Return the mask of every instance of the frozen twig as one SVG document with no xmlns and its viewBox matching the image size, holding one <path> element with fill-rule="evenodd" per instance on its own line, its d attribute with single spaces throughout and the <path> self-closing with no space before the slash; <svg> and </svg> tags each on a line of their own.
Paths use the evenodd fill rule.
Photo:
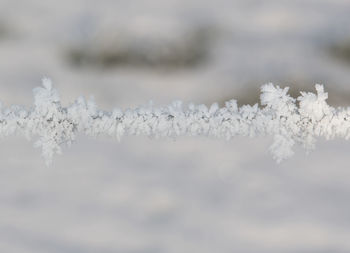
<svg viewBox="0 0 350 253">
<path fill-rule="evenodd" d="M 326 103 L 328 96 L 322 85 L 316 85 L 316 94 L 304 92 L 296 99 L 288 95 L 288 88 L 281 88 L 270 83 L 261 87 L 261 108 L 257 103 L 253 106 L 245 105 L 238 108 L 236 100 L 227 101 L 221 109 L 216 102 L 210 106 L 190 104 L 184 107 L 181 101 L 176 101 L 167 106 L 161 107 L 148 106 L 125 110 L 115 109 L 111 112 L 104 111 L 97 108 L 94 102 L 80 97 L 73 103 L 66 108 L 61 105 L 59 95 L 53 87 L 49 79 L 43 79 L 43 86 L 38 88 L 34 89 L 34 106 L 28 109 L 17 106 L 0 109 L 0 136 L 7 136 L 18 133 L 23 133 L 29 140 L 34 136 L 39 137 L 34 146 L 42 148 L 42 154 L 47 164 L 51 163 L 54 154 L 61 152 L 61 145 L 66 144 L 70 145 L 75 139 L 77 133 L 84 133 L 90 136 L 107 135 L 119 140 L 125 135 L 144 135 L 152 137 L 174 137 L 182 135 L 194 136 L 203 135 L 229 139 L 235 136 L 247 136 L 251 137 L 268 135 L 274 137 L 270 150 L 275 160 L 279 162 L 293 155 L 293 146 L 298 143 L 308 150 L 313 148 L 317 137 L 324 137 L 328 139 L 339 137 L 348 139 L 350 135 L 350 108 L 333 108 Z"/>
</svg>

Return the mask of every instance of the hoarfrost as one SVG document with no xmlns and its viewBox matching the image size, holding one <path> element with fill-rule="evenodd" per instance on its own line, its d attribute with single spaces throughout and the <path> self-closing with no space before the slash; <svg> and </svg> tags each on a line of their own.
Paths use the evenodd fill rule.
<svg viewBox="0 0 350 253">
<path fill-rule="evenodd" d="M 296 99 L 291 97 L 288 93 L 288 88 L 281 88 L 270 83 L 262 86 L 261 91 L 261 108 L 256 103 L 254 106 L 244 105 L 238 108 L 236 100 L 227 101 L 221 109 L 218 104 L 214 103 L 210 106 L 189 104 L 185 107 L 181 101 L 176 101 L 166 107 L 155 107 L 152 102 L 147 106 L 124 110 L 116 108 L 111 113 L 98 109 L 93 99 L 86 100 L 82 96 L 66 108 L 61 105 L 59 94 L 52 86 L 51 80 L 45 78 L 42 82 L 42 87 L 34 88 L 34 106 L 28 109 L 18 106 L 4 107 L 0 105 L 0 137 L 21 133 L 29 139 L 33 137 L 38 138 L 33 146 L 42 148 L 42 155 L 48 165 L 52 162 L 53 156 L 61 153 L 61 148 L 64 144 L 69 145 L 74 141 L 77 133 L 83 133 L 90 136 L 108 135 L 119 140 L 124 136 L 131 135 L 144 135 L 152 137 L 169 137 L 173 138 L 181 135 L 194 136 L 201 135 L 229 139 L 235 136 L 247 136 L 252 137 L 269 135 L 273 137 L 273 142 L 269 149 L 274 159 L 279 162 L 293 155 L 293 147 L 297 144 L 309 150 L 314 148 L 317 136 L 329 139 L 339 137 L 348 139 L 350 135 L 350 108 L 333 108 L 326 103 L 328 96 L 322 85 L 316 84 L 316 93 L 304 92 Z"/>
</svg>

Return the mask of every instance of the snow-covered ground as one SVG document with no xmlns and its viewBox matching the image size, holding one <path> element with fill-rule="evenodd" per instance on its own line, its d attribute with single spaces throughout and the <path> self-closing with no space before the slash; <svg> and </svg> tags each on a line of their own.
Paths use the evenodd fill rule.
<svg viewBox="0 0 350 253">
<path fill-rule="evenodd" d="M 20 137 L 10 137 L 0 142 L 0 252 L 72 252 L 134 252 L 313 252 L 350 252 L 350 214 L 350 187 L 348 183 L 350 176 L 348 152 L 350 144 L 345 141 L 319 142 L 315 151 L 306 156 L 300 149 L 294 157 L 277 165 L 268 153 L 269 139 L 254 139 L 239 138 L 229 141 L 200 138 L 181 138 L 177 140 L 151 140 L 141 137 L 127 137 L 120 143 L 105 139 L 92 140 L 83 136 L 60 157 L 56 157 L 52 166 L 47 168 L 40 156 L 40 151 Z M 128 107 L 146 103 L 151 99 L 158 104 L 168 103 L 175 99 L 200 103 L 222 102 L 233 97 L 244 98 L 266 81 L 308 89 L 316 82 L 323 82 L 330 93 L 336 95 L 335 103 L 345 104 L 350 93 L 350 65 L 332 55 L 329 48 L 350 38 L 350 2 L 346 0 L 309 0 L 287 1 L 229 0 L 207 1 L 192 0 L 84 1 L 0 0 L 0 100 L 6 104 L 32 104 L 31 90 L 39 84 L 43 76 L 51 77 L 65 104 L 82 95 L 93 95 L 101 108 Z M 193 60 L 187 61 L 188 51 L 194 48 L 193 44 L 203 48 Z M 82 63 L 71 56 L 78 47 Z M 108 52 L 117 55 L 112 60 L 103 58 Z M 156 55 L 161 48 L 165 53 Z"/>
</svg>

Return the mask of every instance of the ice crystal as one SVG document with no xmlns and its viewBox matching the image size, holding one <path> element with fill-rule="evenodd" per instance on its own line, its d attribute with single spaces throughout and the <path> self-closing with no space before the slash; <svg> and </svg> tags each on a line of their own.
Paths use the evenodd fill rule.
<svg viewBox="0 0 350 253">
<path fill-rule="evenodd" d="M 60 153 L 62 145 L 70 145 L 75 139 L 76 133 L 83 133 L 90 136 L 107 135 L 120 140 L 123 136 L 132 135 L 144 135 L 152 137 L 169 137 L 173 138 L 181 135 L 194 136 L 202 135 L 230 139 L 235 136 L 247 136 L 252 137 L 269 135 L 273 137 L 273 142 L 269 149 L 277 163 L 293 155 L 293 148 L 295 144 L 301 145 L 308 150 L 313 149 L 317 137 L 323 137 L 327 139 L 338 137 L 349 139 L 350 135 L 350 108 L 333 108 L 326 103 L 328 96 L 322 85 L 316 84 L 316 94 L 303 92 L 297 99 L 291 97 L 288 93 L 288 88 L 281 88 L 270 83 L 262 86 L 261 91 L 261 108 L 256 103 L 254 106 L 244 105 L 238 108 L 236 100 L 227 101 L 221 109 L 218 104 L 214 103 L 210 106 L 189 104 L 185 107 L 181 101 L 176 101 L 165 107 L 155 107 L 152 102 L 147 106 L 123 110 L 116 108 L 111 113 L 98 109 L 93 99 L 87 100 L 81 97 L 67 107 L 62 107 L 58 93 L 53 87 L 50 79 L 44 78 L 41 87 L 34 89 L 34 106 L 28 109 L 17 106 L 7 108 L 0 106 L 0 136 L 4 137 L 13 134 L 22 133 L 29 139 L 37 136 L 37 140 L 34 145 L 42 149 L 42 154 L 47 164 L 51 163 L 54 155 Z"/>
</svg>

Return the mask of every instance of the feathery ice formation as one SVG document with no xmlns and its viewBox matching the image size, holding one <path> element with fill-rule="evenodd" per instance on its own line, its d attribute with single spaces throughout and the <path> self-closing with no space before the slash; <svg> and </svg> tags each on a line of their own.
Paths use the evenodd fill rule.
<svg viewBox="0 0 350 253">
<path fill-rule="evenodd" d="M 12 106 L 8 108 L 0 108 L 0 137 L 21 133 L 30 139 L 34 136 L 39 137 L 33 146 L 42 148 L 42 154 L 48 166 L 52 161 L 53 155 L 61 152 L 61 146 L 65 144 L 70 145 L 75 139 L 77 133 L 84 133 L 90 136 L 107 135 L 120 140 L 122 136 L 133 135 L 144 135 L 152 137 L 174 137 L 182 135 L 194 136 L 203 135 L 229 139 L 235 136 L 273 136 L 273 141 L 270 150 L 275 160 L 279 162 L 293 155 L 293 145 L 298 144 L 309 150 L 313 148 L 317 137 L 323 137 L 327 139 L 338 137 L 349 139 L 350 135 L 350 108 L 333 108 L 326 103 L 328 96 L 322 85 L 315 85 L 317 94 L 304 92 L 296 99 L 288 95 L 288 88 L 281 88 L 270 83 L 261 87 L 261 108 L 256 103 L 254 106 L 244 105 L 238 108 L 236 100 L 227 101 L 221 109 L 216 102 L 210 106 L 190 104 L 184 108 L 181 101 L 176 101 L 166 107 L 155 107 L 151 105 L 125 110 L 115 109 L 111 112 L 104 111 L 97 108 L 94 101 L 79 97 L 74 103 L 67 107 L 61 105 L 58 93 L 52 86 L 50 79 L 43 79 L 43 87 L 34 89 L 34 106 L 28 109 L 18 106 Z"/>
</svg>

